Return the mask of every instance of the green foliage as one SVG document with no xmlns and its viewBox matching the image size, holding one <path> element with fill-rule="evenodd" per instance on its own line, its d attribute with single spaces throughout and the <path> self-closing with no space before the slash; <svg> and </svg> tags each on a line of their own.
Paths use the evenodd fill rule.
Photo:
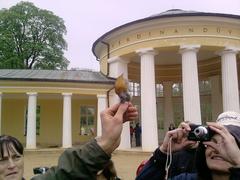
<svg viewBox="0 0 240 180">
<path fill-rule="evenodd" d="M 63 37 L 66 33 L 66 28 L 63 19 L 55 15 L 49 11 L 40 9 L 36 7 L 33 3 L 27 2 L 21 2 L 16 5 L 8 9 L 1 9 L 0 12 L 0 68 L 8 69 L 67 69 L 69 62 L 64 56 L 64 52 L 63 51 L 67 49 L 67 44 Z"/>
</svg>

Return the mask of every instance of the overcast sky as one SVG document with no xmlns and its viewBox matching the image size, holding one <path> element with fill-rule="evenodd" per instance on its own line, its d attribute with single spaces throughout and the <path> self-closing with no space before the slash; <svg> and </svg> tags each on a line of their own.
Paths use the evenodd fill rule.
<svg viewBox="0 0 240 180">
<path fill-rule="evenodd" d="M 66 40 L 68 44 L 68 49 L 65 53 L 65 57 L 70 61 L 69 69 L 73 67 L 77 67 L 81 69 L 88 69 L 99 70 L 99 65 L 91 51 L 92 45 L 100 36 L 116 27 L 135 20 L 147 17 L 151 15 L 156 14 L 172 9 L 194 10 L 204 12 L 213 12 L 240 15 L 240 0 L 28 0 L 35 4 L 35 6 L 52 11 L 56 15 L 64 19 L 67 30 Z M 0 0 L 0 8 L 8 8 L 20 2 L 20 0 Z"/>
</svg>

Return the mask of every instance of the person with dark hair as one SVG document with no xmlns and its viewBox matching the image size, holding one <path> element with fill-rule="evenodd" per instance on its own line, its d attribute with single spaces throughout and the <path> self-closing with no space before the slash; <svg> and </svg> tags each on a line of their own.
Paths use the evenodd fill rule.
<svg viewBox="0 0 240 180">
<path fill-rule="evenodd" d="M 175 125 L 172 123 L 170 123 L 168 130 L 170 131 L 175 129 Z"/>
<path fill-rule="evenodd" d="M 215 134 L 212 136 L 210 141 L 204 141 L 200 143 L 196 151 L 196 159 L 195 159 L 197 171 L 192 173 L 186 172 L 179 174 L 170 178 L 172 180 L 229 180 L 240 180 L 240 114 L 235 112 L 225 112 L 220 114 L 216 122 L 208 122 L 207 124 L 210 129 Z M 158 179 L 158 180 L 165 179 L 169 179 L 169 169 L 171 165 L 172 155 L 177 152 L 187 148 L 197 142 L 188 140 L 188 134 L 191 130 L 190 126 L 186 123 L 182 123 L 182 128 L 178 128 L 174 130 L 167 132 L 164 139 L 163 144 L 158 148 L 156 150 L 153 155 L 136 178 L 136 180 L 144 180 L 149 179 L 153 180 Z"/>
<path fill-rule="evenodd" d="M 0 179 L 3 180 L 22 180 L 23 178 L 24 167 L 23 150 L 24 149 L 21 143 L 15 138 L 11 136 L 3 135 L 1 135 L 0 138 Z"/>
<path fill-rule="evenodd" d="M 133 144 L 133 139 L 134 129 L 132 125 L 130 125 L 130 139 L 131 147 Z"/>
<path fill-rule="evenodd" d="M 139 123 L 137 123 L 134 129 L 136 143 L 136 147 L 142 146 L 141 145 L 141 134 L 142 130 L 141 132 L 141 127 Z"/>
<path fill-rule="evenodd" d="M 178 175 L 182 173 L 195 173 L 196 171 L 196 167 L 195 163 L 196 159 L 196 150 L 198 146 L 198 142 L 197 141 L 191 145 L 189 145 L 189 147 L 176 152 L 172 154 L 172 158 L 170 166 L 168 172 L 168 178 L 172 179 L 171 178 Z M 141 163 L 137 170 L 137 176 L 139 175 L 145 165 L 148 161 L 149 160 L 145 160 L 144 163 Z M 187 122 L 188 124 L 191 122 L 185 121 L 181 123 L 180 122 L 179 128 L 182 128 Z M 158 171 L 157 173 L 154 175 L 160 175 Z M 149 169 L 154 171 L 154 168 L 151 169 Z M 155 170 L 159 171 L 157 169 Z M 158 179 L 157 177 L 156 179 Z"/>
</svg>

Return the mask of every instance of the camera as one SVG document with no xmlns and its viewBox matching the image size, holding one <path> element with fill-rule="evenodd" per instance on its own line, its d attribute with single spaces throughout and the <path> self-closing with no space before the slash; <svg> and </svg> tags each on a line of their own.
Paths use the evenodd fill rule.
<svg viewBox="0 0 240 180">
<path fill-rule="evenodd" d="M 33 173 L 36 174 L 45 174 L 49 168 L 47 167 L 36 167 L 34 168 L 33 169 Z"/>
<path fill-rule="evenodd" d="M 191 131 L 189 132 L 188 136 L 188 140 L 197 141 L 210 141 L 210 140 L 214 134 L 214 133 L 208 126 L 198 125 L 190 124 Z"/>
</svg>

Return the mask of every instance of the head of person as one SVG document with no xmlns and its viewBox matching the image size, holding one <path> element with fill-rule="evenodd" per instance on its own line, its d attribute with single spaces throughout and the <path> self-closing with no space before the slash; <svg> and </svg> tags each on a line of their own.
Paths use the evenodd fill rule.
<svg viewBox="0 0 240 180">
<path fill-rule="evenodd" d="M 173 123 L 170 123 L 170 127 L 175 127 Z"/>
<path fill-rule="evenodd" d="M 21 180 L 23 177 L 24 168 L 23 151 L 23 147 L 21 143 L 15 138 L 11 136 L 3 135 L 1 136 L 0 137 L 0 180 Z"/>
<path fill-rule="evenodd" d="M 204 179 L 211 180 L 211 176 L 212 172 L 216 172 L 220 174 L 230 174 L 229 169 L 232 165 L 216 154 L 219 154 L 212 148 L 207 146 L 207 147 L 200 143 L 200 144 L 197 151 L 197 158 L 196 160 L 197 164 L 196 164 L 198 171 L 200 179 Z M 224 125 L 228 131 L 234 138 L 240 150 L 240 114 L 235 112 L 231 112 L 229 111 L 223 113 L 219 115 L 216 122 L 222 125 Z M 216 133 L 211 139 L 211 141 L 215 142 L 220 141 L 222 137 L 218 134 Z"/>
</svg>

